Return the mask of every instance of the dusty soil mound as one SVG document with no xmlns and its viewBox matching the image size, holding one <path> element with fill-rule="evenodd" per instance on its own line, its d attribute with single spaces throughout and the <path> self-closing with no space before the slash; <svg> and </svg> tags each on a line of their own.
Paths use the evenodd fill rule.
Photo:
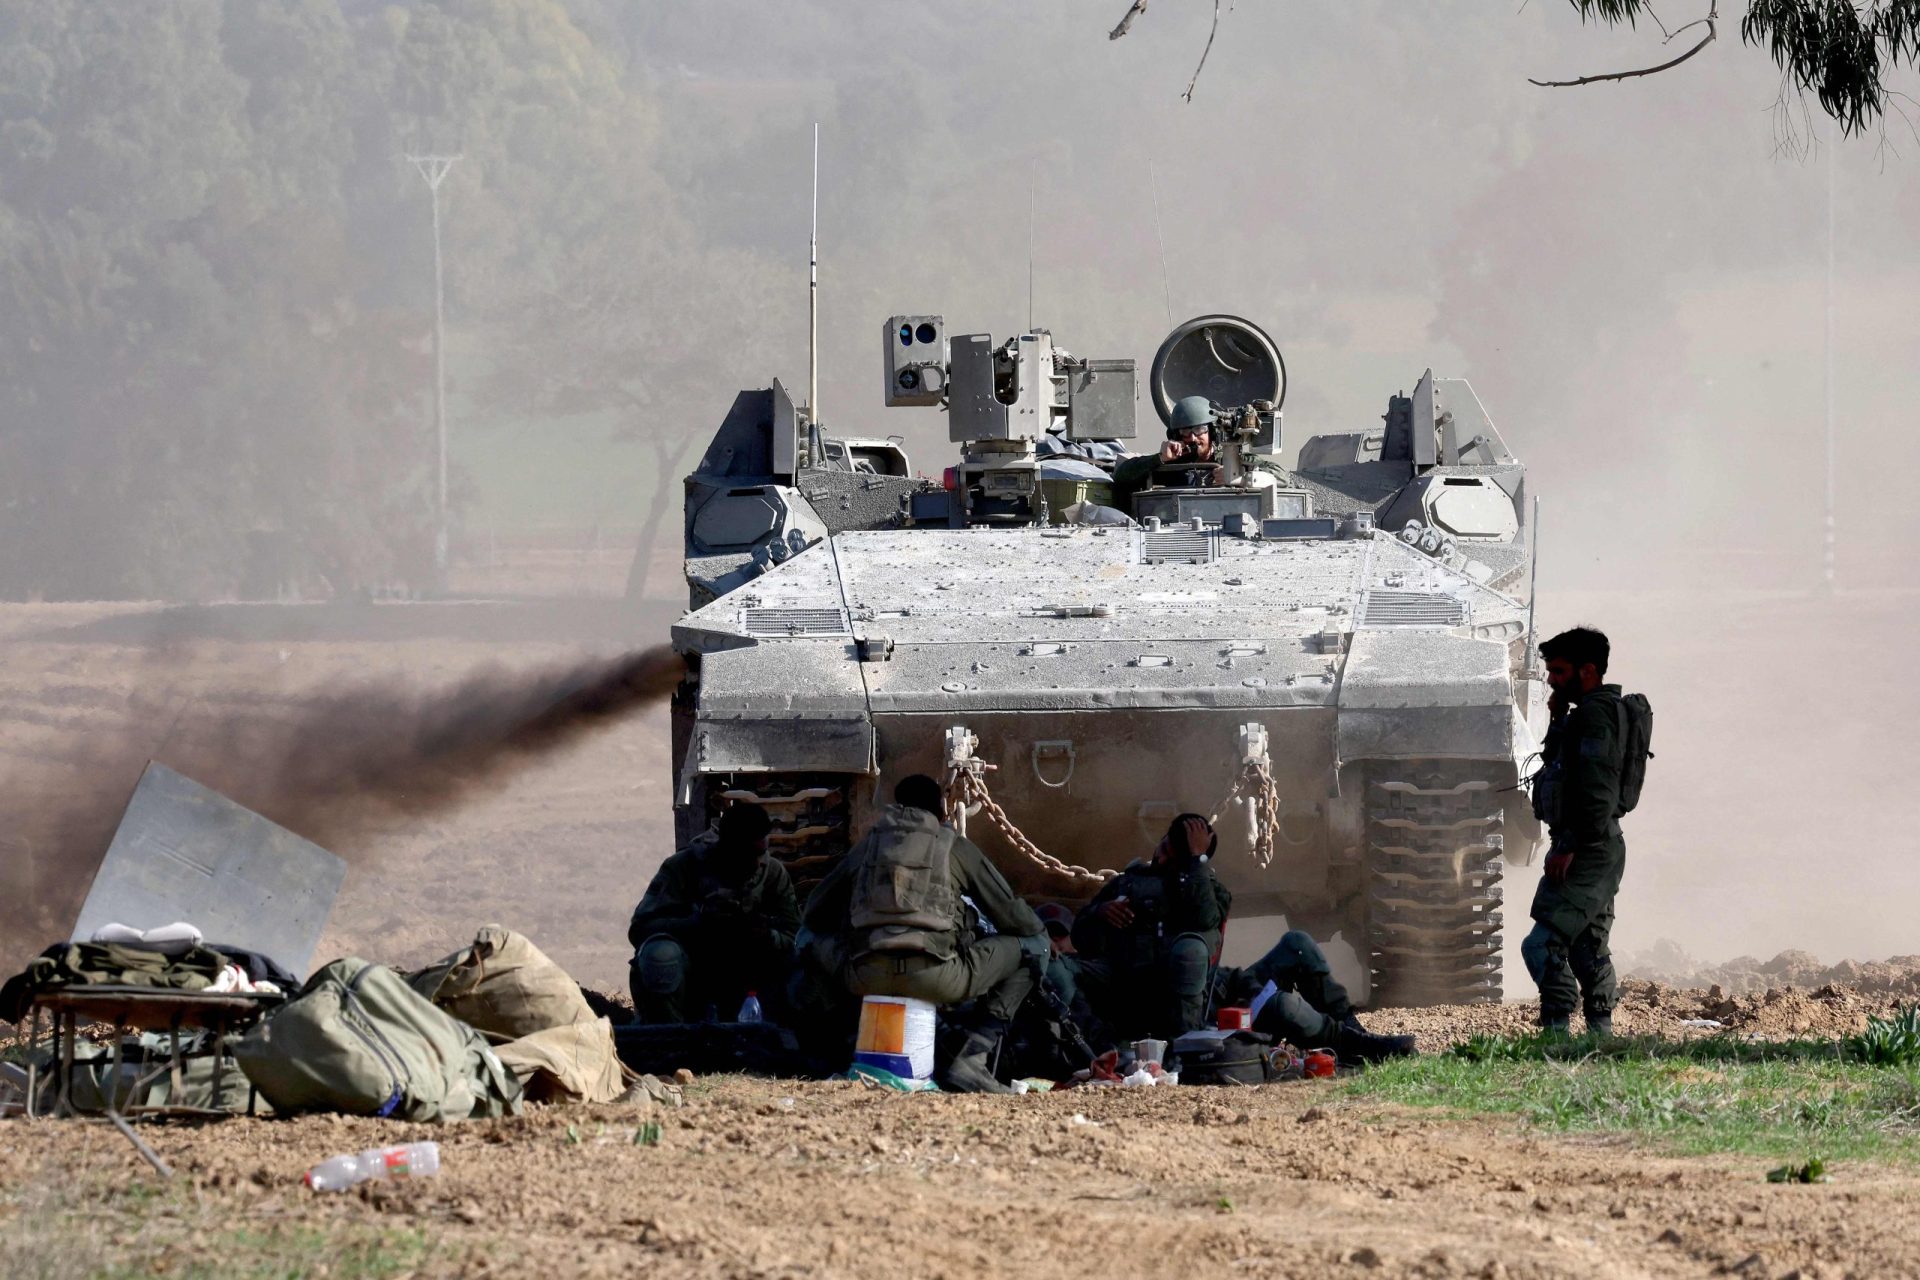
<svg viewBox="0 0 1920 1280">
<path fill-rule="evenodd" d="M 1726 1031 L 1765 1039 L 1839 1037 L 1863 1030 L 1869 1016 L 1885 1016 L 1920 999 L 1920 968 L 1901 979 L 1862 988 L 1829 981 L 1811 989 L 1782 985 L 1731 994 L 1719 987 L 1679 988 L 1663 983 L 1630 978 L 1622 980 L 1613 1028 L 1620 1035 L 1654 1035 L 1677 1039 Z M 1538 1002 L 1531 1001 L 1492 1006 L 1378 1010 L 1365 1015 L 1368 1028 L 1382 1032 L 1415 1034 L 1422 1050 L 1438 1049 L 1476 1035 L 1525 1033 L 1537 1025 Z M 1855 966 L 1860 971 L 1888 971 L 1906 962 L 1900 960 Z"/>
<path fill-rule="evenodd" d="M 1829 965 L 1805 950 L 1786 950 L 1765 961 L 1745 955 L 1717 965 L 1700 962 L 1671 940 L 1663 940 L 1653 947 L 1617 961 L 1622 974 L 1678 987 L 1709 989 L 1716 986 L 1729 995 L 1740 996 L 1791 987 L 1815 989 L 1838 983 L 1864 993 L 1886 993 L 1920 1000 L 1920 955 L 1895 956 L 1887 960 L 1862 962 L 1845 960 Z"/>
</svg>

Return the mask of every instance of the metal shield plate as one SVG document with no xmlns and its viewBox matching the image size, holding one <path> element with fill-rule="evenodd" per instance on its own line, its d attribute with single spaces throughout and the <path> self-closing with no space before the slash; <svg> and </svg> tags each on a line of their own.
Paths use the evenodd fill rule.
<svg viewBox="0 0 1920 1280">
<path fill-rule="evenodd" d="M 333 904 L 344 881 L 347 864 L 339 857 L 159 763 L 147 764 L 74 925 L 73 938 L 85 940 L 99 927 L 116 921 L 142 930 L 181 920 L 199 927 L 208 942 L 242 947 L 268 955 L 298 975 L 307 972 Z"/>
</svg>

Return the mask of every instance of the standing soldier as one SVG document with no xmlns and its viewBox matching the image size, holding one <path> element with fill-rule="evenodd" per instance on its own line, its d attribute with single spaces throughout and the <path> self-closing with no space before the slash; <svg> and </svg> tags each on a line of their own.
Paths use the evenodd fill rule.
<svg viewBox="0 0 1920 1280">
<path fill-rule="evenodd" d="M 1603 684 L 1611 649 L 1606 635 L 1585 627 L 1562 632 L 1540 645 L 1550 687 L 1550 723 L 1534 795 L 1535 814 L 1550 827 L 1550 846 L 1531 911 L 1535 926 L 1522 945 L 1522 956 L 1540 992 L 1540 1024 L 1544 1030 L 1565 1033 L 1576 1002 L 1582 1003 L 1588 1034 L 1610 1036 L 1616 984 L 1609 948 L 1615 897 L 1622 880 L 1626 850 L 1618 819 L 1638 796 L 1623 799 L 1623 776 L 1628 762 L 1630 717 L 1618 684 Z"/>
<path fill-rule="evenodd" d="M 766 853 L 771 824 L 763 809 L 738 803 L 722 812 L 716 826 L 664 861 L 632 915 L 628 937 L 636 949 L 630 968 L 631 991 L 640 1022 L 689 1022 L 732 1018 L 750 992 L 776 1005 L 784 993 L 800 913 L 786 868 Z"/>
<path fill-rule="evenodd" d="M 1041 921 L 977 847 L 942 824 L 943 795 L 938 783 L 923 774 L 902 779 L 878 821 L 815 889 L 806 906 L 804 925 L 815 936 L 834 939 L 844 982 L 852 994 L 902 996 L 944 1005 L 975 1001 L 963 1045 L 941 1075 L 941 1084 L 960 1092 L 1011 1092 L 992 1073 L 992 1059 L 1016 1011 L 1031 991 L 1050 951 Z M 991 936 L 977 936 L 964 896 L 996 932 Z"/>
</svg>

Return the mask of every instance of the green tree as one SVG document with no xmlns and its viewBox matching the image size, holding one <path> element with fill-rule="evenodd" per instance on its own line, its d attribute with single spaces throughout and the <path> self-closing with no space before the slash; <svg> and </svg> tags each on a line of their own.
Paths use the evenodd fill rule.
<svg viewBox="0 0 1920 1280">
<path fill-rule="evenodd" d="M 10 548 L 0 572 L 4 592 L 58 597 L 228 594 L 242 582 L 265 541 L 312 547 L 305 571 L 339 588 L 407 573 L 420 518 L 404 492 L 418 483 L 419 432 L 402 374 L 419 359 L 396 340 L 408 321 L 369 297 L 339 179 L 355 133 L 322 93 L 294 101 L 286 85 L 341 87 L 345 104 L 358 100 L 343 79 L 353 60 L 337 5 L 176 0 L 141 6 L 49 0 L 0 13 L 0 171 L 0 224 L 7 246 L 0 282 L 10 340 L 0 344 L 0 404 L 9 428 L 0 440 L 0 531 Z M 226 61 L 241 47 L 266 48 L 274 21 L 305 79 L 269 65 L 252 82 Z"/>
<path fill-rule="evenodd" d="M 1849 135 L 1883 122 L 1890 111 L 1905 116 L 1905 95 L 1890 87 L 1889 78 L 1896 69 L 1920 67 L 1920 0 L 1747 0 L 1739 26 L 1742 43 L 1766 51 L 1782 74 L 1782 103 L 1791 95 L 1810 95 Z M 1666 24 L 1648 0 L 1568 0 L 1584 21 L 1637 28 L 1642 18 L 1663 37 L 1663 54 L 1645 66 L 1582 75 L 1562 80 L 1532 80 L 1535 85 L 1559 88 L 1636 78 L 1668 71 L 1696 57 L 1717 41 L 1724 19 L 1719 0 L 1702 0 L 1705 9 L 1688 20 Z M 1121 39 L 1148 7 L 1148 0 L 1133 0 L 1108 36 Z M 1194 75 L 1196 82 L 1205 62 L 1204 49 Z M 1221 14 L 1216 2 L 1213 26 L 1217 32 Z M 1665 46 L 1679 50 L 1667 56 Z"/>
<path fill-rule="evenodd" d="M 1883 120 L 1901 96 L 1888 86 L 1889 72 L 1902 66 L 1913 69 L 1920 58 L 1920 0 L 1748 0 L 1739 28 L 1743 44 L 1765 49 L 1783 75 L 1783 93 L 1810 94 L 1849 136 Z M 1587 75 L 1564 81 L 1533 81 L 1548 87 L 1563 87 L 1647 76 L 1674 68 L 1705 51 L 1719 36 L 1720 0 L 1707 0 L 1704 14 L 1669 28 L 1646 0 L 1568 0 L 1585 21 L 1634 26 L 1645 17 L 1669 45 L 1684 39 L 1677 54 L 1640 68 Z"/>
<path fill-rule="evenodd" d="M 426 0 L 400 7 L 337 0 L 37 0 L 0 6 L 0 320 L 0 539 L 0 595 L 207 597 L 291 582 L 336 591 L 426 579 L 431 544 L 430 265 L 425 195 L 405 156 L 419 150 L 462 152 L 446 196 L 450 315 L 500 417 L 610 411 L 659 459 L 664 487 L 652 503 L 656 520 L 696 412 L 667 402 L 662 388 L 733 375 L 717 352 L 724 335 L 687 323 L 683 299 L 726 290 L 752 322 L 754 255 L 741 249 L 708 254 L 656 163 L 654 118 L 645 87 L 625 75 L 614 41 L 591 38 L 558 0 Z"/>
</svg>

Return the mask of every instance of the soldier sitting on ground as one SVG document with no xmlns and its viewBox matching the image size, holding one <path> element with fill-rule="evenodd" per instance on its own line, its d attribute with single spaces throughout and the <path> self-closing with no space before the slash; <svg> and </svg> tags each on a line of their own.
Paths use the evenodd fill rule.
<svg viewBox="0 0 1920 1280">
<path fill-rule="evenodd" d="M 665 860 L 632 916 L 628 936 L 636 951 L 629 971 L 637 1020 L 650 1023 L 731 1020 L 750 992 L 776 1008 L 784 993 L 800 914 L 787 870 L 766 853 L 771 824 L 764 811 L 753 805 L 735 805 L 723 811 L 716 826 Z"/>
<path fill-rule="evenodd" d="M 1336 980 L 1321 948 L 1307 932 L 1289 929 L 1262 958 L 1247 968 L 1223 970 L 1218 986 L 1227 1001 L 1248 1005 L 1270 981 L 1276 988 L 1255 1019 L 1255 1029 L 1304 1049 L 1331 1048 L 1342 1062 L 1365 1063 L 1415 1054 L 1413 1036 L 1385 1036 L 1368 1033 L 1358 1018 L 1347 990 Z"/>
<path fill-rule="evenodd" d="M 1079 955 L 1073 978 L 1107 1026 L 1122 1034 L 1170 1037 L 1204 1026 L 1212 960 L 1218 951 L 1231 896 L 1215 877 L 1207 860 L 1217 845 L 1217 834 L 1200 814 L 1183 814 L 1175 818 L 1150 860 L 1137 860 L 1107 882 L 1075 919 L 1071 937 Z"/>
<path fill-rule="evenodd" d="M 941 1084 L 962 1092 L 1009 1092 L 992 1074 L 992 1059 L 1014 1015 L 1031 990 L 1049 949 L 1040 920 L 978 848 L 942 824 L 943 795 L 938 783 L 922 774 L 902 779 L 878 821 L 816 888 L 805 907 L 805 927 L 816 937 L 833 940 L 843 982 L 852 994 L 911 997 L 942 1005 L 975 1002 L 963 1025 L 966 1041 L 940 1075 Z M 975 933 L 962 894 L 998 933 L 983 937 Z"/>
</svg>

